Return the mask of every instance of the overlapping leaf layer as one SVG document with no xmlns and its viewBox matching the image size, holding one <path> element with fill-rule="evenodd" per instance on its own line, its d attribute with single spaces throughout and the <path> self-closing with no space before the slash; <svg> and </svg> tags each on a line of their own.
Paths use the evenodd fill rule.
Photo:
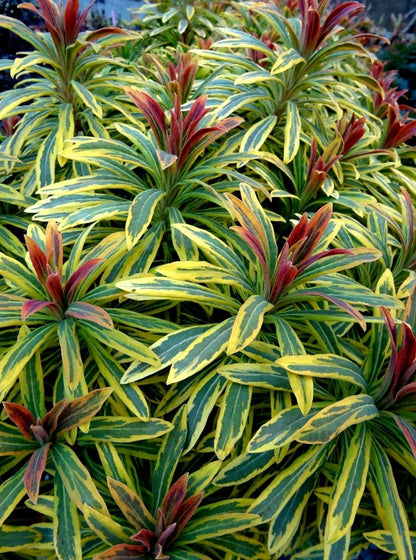
<svg viewBox="0 0 416 560">
<path fill-rule="evenodd" d="M 277 560 L 282 556 L 298 560 L 349 560 L 371 543 L 401 560 L 413 560 L 416 554 L 416 223 L 415 118 L 375 55 L 379 38 L 363 33 L 363 5 L 353 0 L 332 5 L 326 0 L 274 0 L 254 2 L 221 2 L 217 0 L 145 0 L 131 29 L 82 30 L 88 11 L 80 12 L 78 0 L 68 0 L 65 7 L 50 0 L 38 0 L 37 6 L 25 2 L 20 8 L 36 11 L 48 29 L 44 34 L 1 14 L 0 25 L 28 41 L 28 51 L 1 65 L 19 81 L 15 89 L 0 94 L 0 400 L 0 556 L 6 558 L 58 560 Z"/>
</svg>

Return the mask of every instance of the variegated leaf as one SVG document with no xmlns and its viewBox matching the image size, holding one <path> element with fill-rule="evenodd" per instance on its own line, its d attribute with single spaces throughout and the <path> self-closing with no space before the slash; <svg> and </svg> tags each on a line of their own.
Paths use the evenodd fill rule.
<svg viewBox="0 0 416 560">
<path fill-rule="evenodd" d="M 363 494 L 365 489 L 370 458 L 371 442 L 371 435 L 367 428 L 365 423 L 357 425 L 352 439 L 350 440 L 346 456 L 341 466 L 329 507 L 328 512 L 325 530 L 325 541 L 331 544 L 334 543 L 346 535 L 351 528 Z"/>
<path fill-rule="evenodd" d="M 135 198 L 129 208 L 126 224 L 126 240 L 128 249 L 131 249 L 139 240 L 143 236 L 153 217 L 156 208 L 160 200 L 167 195 L 162 191 L 154 189 L 150 189 L 140 193 Z"/>
<path fill-rule="evenodd" d="M 261 329 L 265 313 L 273 308 L 273 304 L 269 303 L 263 296 L 257 295 L 251 295 L 248 299 L 240 308 L 235 318 L 227 348 L 227 353 L 232 354 L 242 350 L 255 339 Z"/>
</svg>

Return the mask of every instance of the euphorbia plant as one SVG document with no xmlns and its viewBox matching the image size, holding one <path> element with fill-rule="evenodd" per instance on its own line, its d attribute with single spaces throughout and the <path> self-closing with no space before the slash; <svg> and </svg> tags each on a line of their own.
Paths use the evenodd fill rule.
<svg viewBox="0 0 416 560">
<path fill-rule="evenodd" d="M 98 389 L 80 398 L 69 401 L 61 400 L 42 418 L 35 419 L 31 411 L 20 404 L 9 402 L 3 402 L 3 406 L 9 419 L 17 426 L 23 438 L 16 432 L 13 440 L 10 436 L 2 444 L 0 451 L 1 455 L 12 455 L 17 454 L 24 455 L 32 453 L 21 480 L 27 494 L 33 503 L 37 503 L 42 477 L 47 464 L 48 457 L 55 445 L 66 445 L 65 434 L 87 422 L 95 416 L 111 393 L 113 389 Z M 81 468 L 75 454 L 71 453 L 72 460 Z M 6 424 L 1 425 L 5 431 L 9 430 Z M 63 466 L 57 466 L 59 470 Z"/>
<path fill-rule="evenodd" d="M 173 364 L 167 382 L 177 382 L 197 373 L 225 351 L 230 355 L 243 350 L 258 337 L 263 337 L 267 325 L 275 325 L 279 337 L 286 338 L 280 331 L 291 330 L 290 324 L 296 326 L 300 316 L 308 319 L 313 310 L 307 303 L 326 300 L 346 313 L 343 319 L 357 321 L 364 327 L 364 316 L 348 301 L 370 306 L 383 304 L 384 297 L 394 306 L 394 299 L 376 294 L 337 273 L 365 262 L 371 262 L 379 258 L 378 252 L 366 247 L 350 250 L 326 248 L 335 235 L 334 231 L 324 234 L 331 220 L 332 210 L 329 205 L 320 209 L 310 221 L 304 214 L 279 251 L 272 224 L 253 191 L 248 186 L 241 186 L 242 201 L 230 194 L 226 197 L 231 213 L 235 215 L 242 225 L 232 227 L 243 239 L 243 244 L 230 236 L 230 245 L 206 231 L 187 224 L 174 226 L 192 240 L 206 256 L 208 261 L 188 261 L 165 264 L 156 269 L 157 275 L 144 274 L 116 284 L 126 292 L 126 297 L 138 300 L 163 297 L 178 301 L 188 300 L 225 310 L 232 316 L 212 326 L 208 325 L 203 333 L 189 340 L 187 347 L 174 356 L 167 353 L 162 360 L 162 366 Z M 143 376 L 143 369 L 153 373 L 157 368 L 144 366 L 137 369 L 134 362 L 126 373 L 125 380 Z M 153 347 L 156 353 L 163 353 L 164 342 L 158 341 Z M 232 286 L 233 291 L 216 289 L 215 285 Z M 179 332 L 166 336 L 166 341 L 180 337 Z M 317 250 L 321 241 L 325 249 Z M 293 319 L 290 313 L 296 309 Z"/>
<path fill-rule="evenodd" d="M 29 210 L 42 219 L 66 213 L 64 199 L 76 195 L 76 210 L 72 204 L 67 205 L 68 213 L 62 225 L 68 227 L 111 218 L 121 218 L 126 221 L 126 240 L 129 248 L 135 247 L 151 224 L 164 228 L 174 223 L 183 221 L 182 214 L 198 216 L 198 211 L 205 208 L 211 197 L 205 186 L 223 172 L 227 174 L 229 167 L 235 162 L 243 161 L 244 155 L 236 153 L 235 143 L 225 154 L 214 159 L 209 157 L 208 149 L 214 142 L 223 137 L 242 122 L 237 116 L 219 120 L 206 106 L 208 96 L 202 95 L 186 110 L 182 107 L 176 94 L 173 108 L 167 116 L 161 104 L 147 93 L 133 88 L 126 88 L 126 92 L 144 115 L 151 129 L 150 139 L 142 132 L 140 127 L 121 123 L 114 126 L 133 146 L 119 140 L 98 140 L 90 138 L 75 138 L 66 156 L 80 162 L 90 162 L 101 167 L 97 174 L 89 175 L 51 185 L 43 192 L 52 196 L 38 202 Z M 91 184 L 99 185 L 98 192 L 91 198 Z M 128 178 L 123 164 L 130 164 L 135 172 L 128 173 Z M 102 188 L 111 193 L 113 184 L 117 190 L 116 194 L 102 194 Z M 131 203 L 126 199 L 126 194 L 135 196 Z M 181 243 L 174 237 L 173 243 L 176 248 Z M 92 145 L 95 153 L 92 162 L 90 158 Z M 209 187 L 216 189 L 214 181 Z"/>
<path fill-rule="evenodd" d="M 112 546 L 96 556 L 96 560 L 115 560 L 120 558 L 155 559 L 165 560 L 177 558 L 196 558 L 203 559 L 234 552 L 236 548 L 243 552 L 243 557 L 255 560 L 266 560 L 266 551 L 257 541 L 238 533 L 249 527 L 253 527 L 259 519 L 246 511 L 252 500 L 235 498 L 211 500 L 207 489 L 214 490 L 211 483 L 220 466 L 220 462 L 213 461 L 190 473 L 186 472 L 176 479 L 176 471 L 182 467 L 182 456 L 187 438 L 187 421 L 186 408 L 182 406 L 173 419 L 174 429 L 165 436 L 152 466 L 150 481 L 140 481 L 141 495 L 128 485 L 111 477 L 106 478 L 111 498 L 133 529 L 129 532 L 116 520 L 116 516 L 102 515 L 93 508 L 87 506 L 84 511 L 88 525 L 108 544 Z M 207 504 L 201 504 L 205 496 Z"/>
<path fill-rule="evenodd" d="M 113 498 L 125 515 L 139 530 L 129 538 L 139 544 L 117 544 L 106 551 L 96 556 L 96 560 L 107 560 L 120 558 L 123 554 L 125 558 L 146 558 L 150 557 L 165 560 L 170 558 L 168 552 L 195 512 L 203 498 L 203 493 L 199 493 L 185 499 L 188 482 L 188 475 L 184 474 L 170 488 L 157 512 L 156 519 L 154 519 L 138 495 L 134 494 L 126 485 L 111 479 L 107 482 Z"/>
<path fill-rule="evenodd" d="M 65 7 L 50 0 L 39 0 L 39 9 L 30 3 L 22 3 L 19 7 L 35 12 L 44 22 L 48 33 L 39 34 L 20 21 L 6 16 L 0 16 L 0 26 L 16 34 L 33 47 L 35 51 L 15 60 L 10 72 L 16 77 L 31 75 L 22 81 L 20 89 L 6 92 L 0 95 L 0 119 L 21 116 L 20 126 L 4 145 L 6 152 L 19 158 L 24 145 L 26 158 L 30 154 L 36 161 L 35 171 L 38 185 L 47 184 L 53 180 L 56 172 L 66 161 L 57 154 L 63 147 L 64 141 L 79 131 L 95 130 L 101 118 L 109 89 L 108 78 L 96 80 L 97 73 L 109 64 L 110 59 L 96 52 L 122 40 L 126 32 L 114 27 L 110 27 L 86 33 L 81 32 L 91 6 L 80 13 L 79 0 L 69 0 Z M 26 111 L 29 103 L 31 111 Z"/>
<path fill-rule="evenodd" d="M 35 325 L 35 329 L 26 333 L 2 358 L 3 371 L 0 384 L 2 396 L 12 387 L 22 368 L 39 348 L 59 345 L 61 352 L 65 386 L 68 394 L 77 391 L 85 392 L 83 353 L 80 341 L 90 344 L 93 356 L 102 343 L 132 357 L 144 359 L 156 364 L 159 360 L 146 345 L 115 328 L 110 315 L 106 310 L 91 301 L 108 303 L 119 295 L 110 286 L 100 291 L 98 299 L 94 301 L 93 290 L 88 291 L 100 272 L 99 267 L 118 249 L 113 240 L 96 247 L 96 253 L 103 256 L 96 258 L 88 258 L 80 264 L 83 241 L 82 237 L 73 248 L 68 261 L 64 267 L 62 235 L 53 221 L 46 228 L 44 249 L 29 236 L 25 237 L 33 272 L 18 261 L 5 255 L 0 256 L 0 273 L 11 288 L 10 298 L 4 290 L 0 298 L 9 304 L 8 324 L 18 328 L 24 320 L 27 325 Z M 143 410 L 147 409 L 142 397 Z M 135 391 L 139 398 L 140 392 Z"/>
</svg>

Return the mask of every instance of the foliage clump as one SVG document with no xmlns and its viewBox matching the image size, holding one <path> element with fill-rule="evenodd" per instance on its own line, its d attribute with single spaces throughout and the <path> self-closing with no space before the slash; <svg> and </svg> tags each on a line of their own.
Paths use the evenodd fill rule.
<svg viewBox="0 0 416 560">
<path fill-rule="evenodd" d="M 38 0 L 38 6 L 26 3 L 20 7 L 37 13 L 48 31 L 42 33 L 7 15 L 0 15 L 0 26 L 26 41 L 29 49 L 3 65 L 17 81 L 17 87 L 0 94 L 0 402 L 0 554 L 26 559 L 276 560 L 283 555 L 299 559 L 348 560 L 372 544 L 402 560 L 413 560 L 416 550 L 414 481 L 416 474 L 416 221 L 416 151 L 408 144 L 416 134 L 412 108 L 403 104 L 392 75 L 375 56 L 360 19 L 364 6 L 355 0 L 332 6 L 327 0 L 274 0 L 254 2 L 147 0 L 138 13 L 134 31 L 113 27 L 82 31 L 88 14 L 73 0 L 63 6 L 50 0 Z"/>
</svg>

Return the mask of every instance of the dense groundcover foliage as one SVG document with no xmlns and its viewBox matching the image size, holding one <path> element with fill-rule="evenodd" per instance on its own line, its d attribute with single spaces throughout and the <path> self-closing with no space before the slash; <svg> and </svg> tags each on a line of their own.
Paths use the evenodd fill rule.
<svg viewBox="0 0 416 560">
<path fill-rule="evenodd" d="M 15 19 L 0 15 L 0 26 L 29 44 L 28 50 L 0 66 L 18 80 L 15 88 L 0 94 L 0 327 L 0 552 L 3 559 L 276 560 L 284 555 L 294 560 L 347 560 L 372 544 L 401 560 L 412 560 L 416 552 L 416 310 L 415 149 L 406 144 L 416 133 L 412 109 L 398 103 L 400 95 L 359 27 L 363 5 L 352 0 L 335 6 L 324 0 L 243 2 L 148 0 L 136 15 L 134 29 L 82 30 L 87 14 L 72 0 L 63 7 L 48 0 L 38 0 L 38 6 L 22 3 L 21 10 L 35 10 L 47 32 L 38 31 Z"/>
</svg>

